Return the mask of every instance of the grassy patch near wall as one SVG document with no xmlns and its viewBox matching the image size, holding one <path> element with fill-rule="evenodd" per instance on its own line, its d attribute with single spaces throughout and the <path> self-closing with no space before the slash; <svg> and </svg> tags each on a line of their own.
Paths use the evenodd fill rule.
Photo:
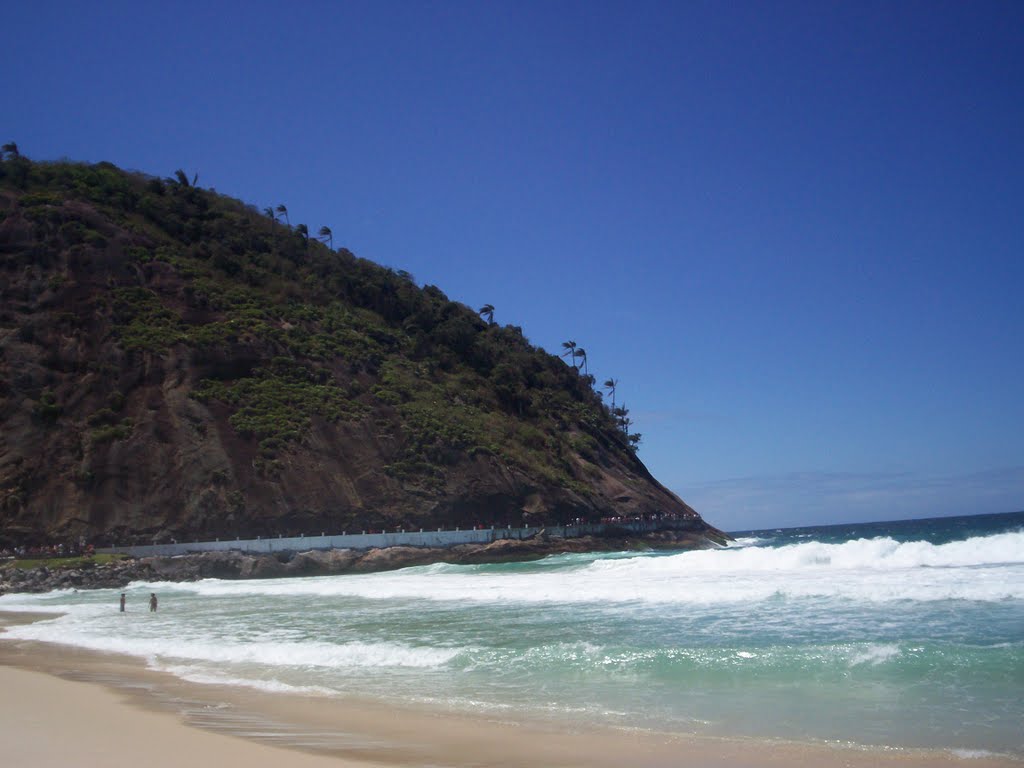
<svg viewBox="0 0 1024 768">
<path fill-rule="evenodd" d="M 16 558 L 0 563 L 0 569 L 10 569 L 29 570 L 44 567 L 55 570 L 81 568 L 85 568 L 108 564 L 112 562 L 129 558 L 126 554 L 98 554 L 91 556 L 81 556 L 57 558 Z"/>
</svg>

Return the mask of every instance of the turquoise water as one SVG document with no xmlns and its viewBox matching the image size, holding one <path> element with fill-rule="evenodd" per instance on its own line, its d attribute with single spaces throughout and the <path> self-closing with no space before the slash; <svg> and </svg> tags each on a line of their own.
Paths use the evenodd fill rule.
<svg viewBox="0 0 1024 768">
<path fill-rule="evenodd" d="M 491 713 L 693 733 L 1024 754 L 1024 513 L 859 525 L 746 532 L 729 549 L 682 553 L 655 552 L 556 556 L 532 563 L 471 566 L 437 565 L 376 574 L 262 581 L 133 584 L 128 591 L 128 614 L 117 613 L 117 590 L 0 596 L 0 609 L 67 611 L 64 617 L 12 629 L 13 636 L 144 656 L 150 665 L 198 682 L 230 682 L 273 690 L 303 690 L 320 695 L 354 695 Z M 150 590 L 160 593 L 161 610 L 149 615 L 145 601 Z"/>
</svg>

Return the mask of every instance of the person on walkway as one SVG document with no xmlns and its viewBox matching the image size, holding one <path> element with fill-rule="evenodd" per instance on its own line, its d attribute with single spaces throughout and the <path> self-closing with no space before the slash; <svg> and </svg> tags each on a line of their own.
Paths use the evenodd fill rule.
<svg viewBox="0 0 1024 768">
<path fill-rule="evenodd" d="M 120 612 L 125 612 L 126 601 L 126 597 L 125 593 L 120 593 Z"/>
<path fill-rule="evenodd" d="M 157 597 L 155 593 L 151 593 L 149 604 L 150 612 L 156 612 L 157 610 L 158 602 Z"/>
</svg>

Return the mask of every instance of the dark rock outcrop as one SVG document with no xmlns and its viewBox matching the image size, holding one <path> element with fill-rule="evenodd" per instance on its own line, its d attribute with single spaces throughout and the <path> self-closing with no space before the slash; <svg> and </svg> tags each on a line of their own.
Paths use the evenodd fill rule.
<svg viewBox="0 0 1024 768">
<path fill-rule="evenodd" d="M 216 552 L 168 557 L 129 558 L 102 565 L 62 569 L 43 567 L 25 570 L 9 568 L 0 571 L 0 592 L 45 592 L 57 589 L 120 588 L 134 581 L 192 581 L 209 578 L 226 579 L 253 579 L 377 572 L 433 563 L 474 564 L 531 560 L 555 554 L 653 549 L 685 550 L 711 548 L 725 543 L 729 536 L 709 526 L 698 525 L 689 531 L 668 530 L 639 535 L 588 536 L 575 538 L 550 537 L 542 534 L 526 540 L 506 539 L 486 544 L 465 544 L 447 548 L 394 547 L 364 550 L 347 549 L 256 555 L 239 552 Z"/>
</svg>

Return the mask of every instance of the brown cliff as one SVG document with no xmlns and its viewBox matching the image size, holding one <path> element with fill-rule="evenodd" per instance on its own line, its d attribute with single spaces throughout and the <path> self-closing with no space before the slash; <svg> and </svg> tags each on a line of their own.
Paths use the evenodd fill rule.
<svg viewBox="0 0 1024 768">
<path fill-rule="evenodd" d="M 117 543 L 483 524 L 539 524 L 617 516 L 698 517 L 693 510 L 654 479 L 632 451 L 625 414 L 610 410 L 593 389 L 594 378 L 529 344 L 518 328 L 485 322 L 472 309 L 448 300 L 441 291 L 321 243 L 232 199 L 177 182 L 123 173 L 109 164 L 34 163 L 10 158 L 0 162 L 0 545 L 86 540 Z"/>
</svg>

